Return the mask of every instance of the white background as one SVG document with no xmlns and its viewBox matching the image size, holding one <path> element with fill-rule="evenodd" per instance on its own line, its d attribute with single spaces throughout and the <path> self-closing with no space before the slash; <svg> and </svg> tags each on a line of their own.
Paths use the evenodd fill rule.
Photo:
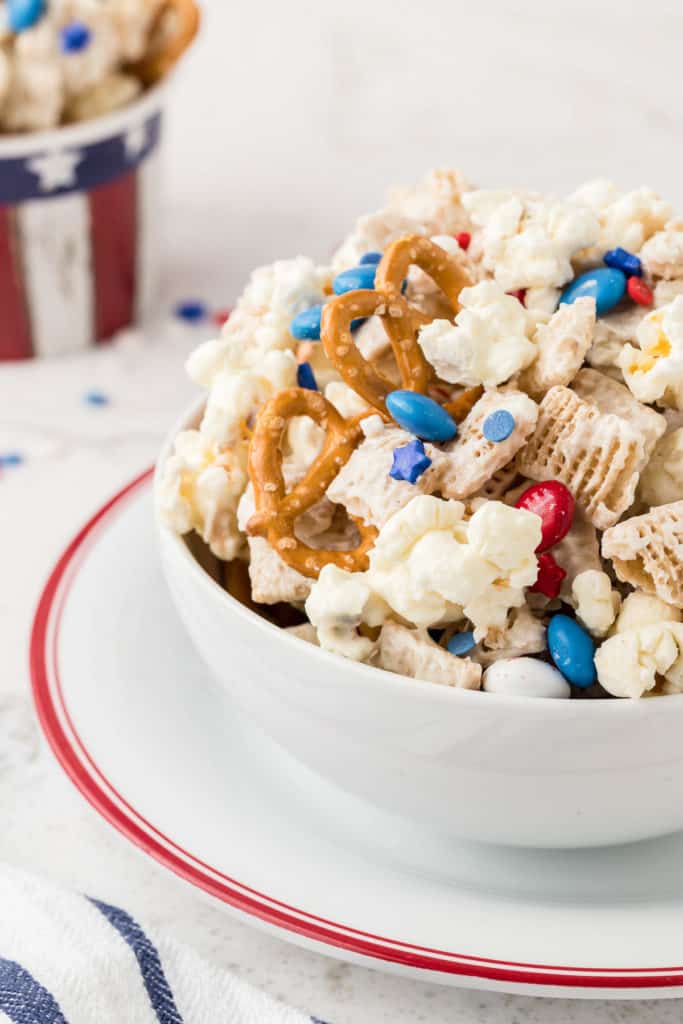
<svg viewBox="0 0 683 1024">
<path fill-rule="evenodd" d="M 650 183 L 683 209 L 681 174 L 681 57 L 683 9 L 679 2 L 520 0 L 510 3 L 349 0 L 338 3 L 206 1 L 205 33 L 175 84 L 167 138 L 166 283 L 162 312 L 178 298 L 198 294 L 219 305 L 232 301 L 252 265 L 301 252 L 324 258 L 357 213 L 374 208 L 390 183 L 408 183 L 436 164 L 457 164 L 482 185 L 525 184 L 563 192 L 592 176 L 606 174 L 627 186 Z M 0 475 L 0 856 L 125 906 L 144 919 L 159 923 L 212 959 L 279 996 L 336 1024 L 408 1021 L 579 1024 L 633 1021 L 668 1023 L 680 1020 L 679 1004 L 546 1002 L 444 989 L 389 978 L 297 950 L 229 919 L 133 852 L 92 817 L 41 747 L 27 697 L 26 644 L 32 608 L 50 564 L 80 523 L 104 498 L 151 461 L 163 432 L 190 394 L 181 369 L 183 355 L 200 337 L 196 330 L 165 326 L 151 336 L 84 358 L 0 369 L 0 450 L 22 449 L 26 465 Z M 80 396 L 91 387 L 107 391 L 112 403 L 99 411 L 84 406 Z"/>
</svg>

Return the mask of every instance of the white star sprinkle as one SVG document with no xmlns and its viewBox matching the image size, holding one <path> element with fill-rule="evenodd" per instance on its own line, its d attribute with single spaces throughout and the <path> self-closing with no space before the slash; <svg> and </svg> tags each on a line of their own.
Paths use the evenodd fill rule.
<svg viewBox="0 0 683 1024">
<path fill-rule="evenodd" d="M 69 187 L 76 184 L 76 168 L 84 155 L 79 151 L 59 151 L 35 158 L 29 161 L 27 165 L 29 170 L 38 176 L 40 190 L 47 193 L 63 187 Z"/>
<path fill-rule="evenodd" d="M 124 137 L 124 144 L 127 159 L 132 161 L 138 157 L 146 147 L 148 140 L 147 124 L 141 123 L 128 131 Z"/>
</svg>

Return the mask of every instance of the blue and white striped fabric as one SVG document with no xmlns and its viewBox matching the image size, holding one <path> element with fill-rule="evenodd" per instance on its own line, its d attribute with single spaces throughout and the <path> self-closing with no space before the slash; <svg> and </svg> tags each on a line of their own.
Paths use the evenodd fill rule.
<svg viewBox="0 0 683 1024">
<path fill-rule="evenodd" d="M 204 1024 L 323 1024 L 276 1002 L 222 970 L 212 967 L 191 951 L 141 925 L 123 909 L 61 889 L 8 867 L 0 867 L 0 1024 Z"/>
</svg>

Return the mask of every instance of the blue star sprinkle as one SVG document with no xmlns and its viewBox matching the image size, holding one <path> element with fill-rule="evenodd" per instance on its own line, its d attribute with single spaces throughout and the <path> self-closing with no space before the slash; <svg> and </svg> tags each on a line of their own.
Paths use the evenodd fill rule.
<svg viewBox="0 0 683 1024">
<path fill-rule="evenodd" d="M 319 390 L 317 384 L 313 370 L 309 362 L 302 362 L 297 368 L 297 383 L 300 388 L 315 391 Z"/>
<path fill-rule="evenodd" d="M 178 304 L 175 308 L 175 313 L 176 317 L 190 323 L 196 323 L 205 319 L 207 315 L 207 307 L 201 300 L 186 300 Z"/>
<path fill-rule="evenodd" d="M 447 643 L 447 649 L 452 655 L 461 656 L 473 649 L 475 643 L 473 631 L 467 631 L 454 634 Z"/>
<path fill-rule="evenodd" d="M 89 405 L 99 407 L 108 405 L 110 400 L 106 394 L 102 392 L 93 390 L 84 394 L 83 399 L 84 402 Z"/>
<path fill-rule="evenodd" d="M 395 480 L 408 482 L 414 484 L 433 462 L 426 454 L 423 441 L 416 439 L 406 445 L 395 449 L 393 453 L 393 460 L 389 475 Z"/>
<path fill-rule="evenodd" d="M 86 24 L 80 21 L 73 21 L 62 28 L 60 34 L 60 45 L 63 53 L 76 53 L 80 52 L 88 46 L 91 40 L 91 30 Z"/>
<path fill-rule="evenodd" d="M 495 443 L 499 443 L 507 439 L 513 432 L 515 428 L 515 419 L 509 411 L 505 410 L 497 410 L 486 418 L 483 423 L 482 432 L 486 440 Z"/>
<path fill-rule="evenodd" d="M 639 257 L 620 247 L 610 250 L 604 254 L 603 261 L 608 267 L 622 271 L 627 276 L 634 276 L 641 277 L 643 272 L 641 261 Z"/>
</svg>

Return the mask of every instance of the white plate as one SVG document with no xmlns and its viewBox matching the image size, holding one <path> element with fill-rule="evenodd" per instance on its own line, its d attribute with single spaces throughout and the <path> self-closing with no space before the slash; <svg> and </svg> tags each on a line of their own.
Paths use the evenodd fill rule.
<svg viewBox="0 0 683 1024">
<path fill-rule="evenodd" d="M 72 542 L 53 572 L 35 617 L 31 654 L 35 703 L 45 733 L 60 763 L 84 796 L 112 825 L 163 865 L 236 912 L 290 940 L 333 956 L 444 983 L 544 995 L 633 998 L 682 995 L 683 966 L 683 835 L 597 851 L 551 852 L 502 849 L 448 841 L 377 811 L 324 782 L 292 760 L 230 707 L 193 651 L 167 596 L 157 559 L 152 519 L 149 473 L 143 475 L 103 508 Z"/>
</svg>

